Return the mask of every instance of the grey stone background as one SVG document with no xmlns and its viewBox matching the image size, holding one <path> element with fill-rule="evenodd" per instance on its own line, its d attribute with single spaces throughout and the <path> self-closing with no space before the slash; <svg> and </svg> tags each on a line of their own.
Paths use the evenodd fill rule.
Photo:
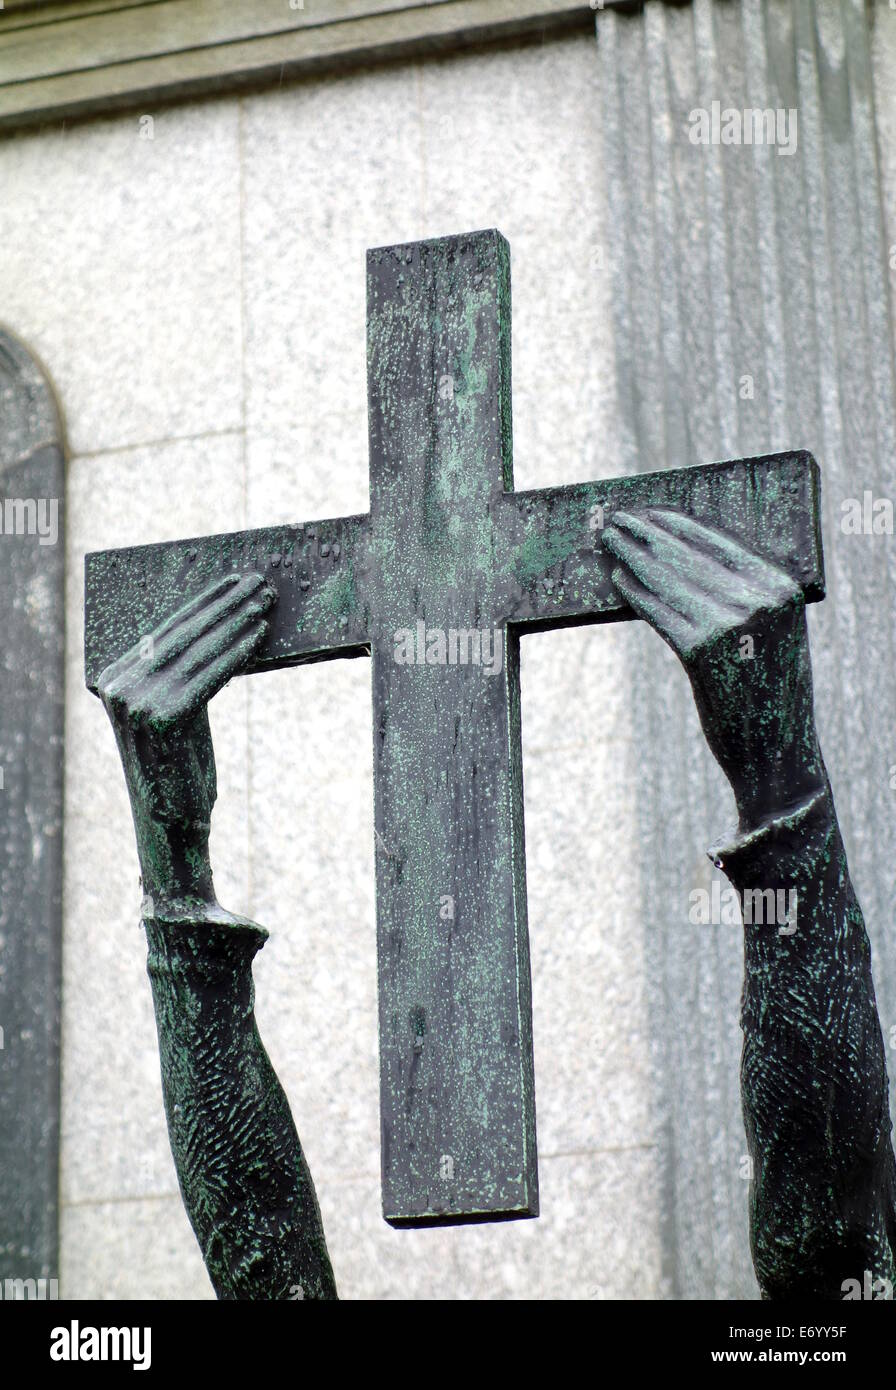
<svg viewBox="0 0 896 1390">
<path fill-rule="evenodd" d="M 896 951 L 892 865 L 896 848 L 891 710 L 896 672 L 893 656 L 893 537 L 843 534 L 843 502 L 865 492 L 892 500 L 896 486 L 896 415 L 890 297 L 894 242 L 892 217 L 894 8 L 851 0 L 745 0 L 736 4 L 697 0 L 686 8 L 649 4 L 637 24 L 614 16 L 599 25 L 604 177 L 609 225 L 627 228 L 611 259 L 619 463 L 631 469 L 656 468 L 713 454 L 743 456 L 796 445 L 812 449 L 820 462 L 828 598 L 809 614 L 820 733 L 854 880 L 868 922 L 881 1020 L 892 1047 L 896 1040 Z M 689 686 L 671 652 L 639 624 L 633 631 L 631 702 L 636 745 L 643 755 L 637 772 L 644 951 L 652 1059 L 650 1108 L 658 1145 L 663 1289 L 674 1297 L 756 1296 L 746 1242 L 744 1141 L 737 1072 L 742 955 L 739 931 L 689 927 L 681 888 L 709 887 L 713 874 L 702 847 L 733 820 L 730 793 L 702 743 Z M 720 98 L 722 106 L 794 109 L 798 120 L 797 153 L 782 156 L 767 147 L 695 147 L 680 137 L 682 115 Z"/>
<path fill-rule="evenodd" d="M 41 368 L 17 339 L 0 329 L 0 489 L 4 497 L 0 554 L 3 650 L 0 666 L 0 812 L 3 828 L 0 838 L 0 1078 L 0 1276 L 52 1278 L 58 1268 L 59 1072 L 60 1049 L 65 669 L 64 636 L 65 582 L 64 507 L 65 469 L 61 419 Z M 6 514 L 6 499 L 33 499 L 39 509 L 36 534 L 18 534 Z"/>
<path fill-rule="evenodd" d="M 867 488 L 894 497 L 888 247 L 896 240 L 896 14 L 886 5 L 703 0 L 681 10 L 650 2 L 642 16 L 600 15 L 592 36 L 404 64 L 259 93 L 154 110 L 151 141 L 137 114 L 20 136 L 0 146 L 3 317 L 50 367 L 68 428 L 66 761 L 60 1278 L 63 1298 L 209 1298 L 212 1292 L 180 1201 L 165 1133 L 132 826 L 111 730 L 82 680 L 82 563 L 85 550 L 367 510 L 364 249 L 380 244 L 497 225 L 513 248 L 515 484 L 530 487 L 721 458 L 755 447 L 814 446 L 824 469 L 830 597 L 812 621 L 821 728 L 856 881 L 874 943 L 884 1024 L 894 993 L 891 752 L 882 722 L 896 691 L 891 642 L 892 540 L 839 535 L 839 500 Z M 370 701 L 367 662 L 334 663 L 233 683 L 211 706 L 220 784 L 211 846 L 220 900 L 271 929 L 256 968 L 258 1026 L 289 1096 L 317 1186 L 337 1279 L 344 1298 L 755 1296 L 746 1250 L 746 1200 L 737 1091 L 739 932 L 688 926 L 689 890 L 709 880 L 703 850 L 731 817 L 730 799 L 700 743 L 683 676 L 654 635 L 635 624 L 532 636 L 523 643 L 523 733 L 542 1217 L 534 1222 L 417 1232 L 392 1232 L 379 1215 Z M 801 148 L 790 162 L 768 149 L 695 150 L 686 139 L 691 106 L 765 104 L 799 105 Z M 755 414 L 736 392 L 743 371 L 756 377 Z"/>
</svg>

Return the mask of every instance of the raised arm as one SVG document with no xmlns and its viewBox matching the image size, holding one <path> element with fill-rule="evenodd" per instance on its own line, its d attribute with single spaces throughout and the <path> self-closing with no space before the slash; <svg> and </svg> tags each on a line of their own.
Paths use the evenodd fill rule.
<svg viewBox="0 0 896 1390">
<path fill-rule="evenodd" d="M 872 982 L 869 940 L 852 886 L 815 727 L 811 670 L 803 596 L 788 576 L 732 539 L 673 511 L 658 509 L 636 515 L 617 512 L 603 536 L 619 563 L 613 581 L 632 606 L 674 649 L 688 672 L 705 736 L 734 791 L 740 826 L 730 843 L 710 851 L 741 896 L 745 935 L 745 978 L 743 996 L 742 1104 L 754 1175 L 750 1191 L 751 1249 L 763 1297 L 841 1299 L 870 1285 L 878 1297 L 896 1284 L 896 1169 L 891 1142 L 885 1053 Z M 761 910 L 771 901 L 788 905 L 788 920 Z"/>
<path fill-rule="evenodd" d="M 210 817 L 216 794 L 215 766 L 206 704 L 245 664 L 265 634 L 264 615 L 275 596 L 259 575 L 227 575 L 186 606 L 101 674 L 98 690 L 113 725 L 125 773 L 137 837 L 144 892 L 143 906 L 169 1134 L 183 1199 L 217 1295 L 222 1299 L 334 1299 L 336 1292 L 314 1188 L 285 1097 L 256 1029 L 251 961 L 268 936 L 264 928 L 224 910 L 215 899 L 208 847 Z"/>
</svg>

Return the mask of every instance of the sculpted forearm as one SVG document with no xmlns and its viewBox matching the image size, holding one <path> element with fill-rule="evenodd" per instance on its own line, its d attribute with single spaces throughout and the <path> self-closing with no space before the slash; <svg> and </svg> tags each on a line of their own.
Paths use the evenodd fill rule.
<svg viewBox="0 0 896 1390">
<path fill-rule="evenodd" d="M 260 927 L 148 922 L 149 968 L 158 1028 L 164 1097 L 171 1145 L 184 1202 L 219 1299 L 333 1299 L 337 1295 L 314 1189 L 287 1102 L 259 1036 L 254 1017 L 251 960 L 266 938 Z"/>
<path fill-rule="evenodd" d="M 849 1280 L 885 1279 L 894 1285 L 894 1173 L 885 1053 L 871 974 L 871 950 L 852 884 L 828 786 L 807 807 L 745 836 L 732 849 L 713 851 L 744 903 L 745 967 L 742 1018 L 744 1038 L 741 1072 L 744 1119 L 754 1178 L 750 1199 L 751 1246 L 759 1285 L 765 1297 L 842 1299 Z M 749 920 L 750 893 L 771 887 L 796 907 L 791 922 Z"/>
</svg>

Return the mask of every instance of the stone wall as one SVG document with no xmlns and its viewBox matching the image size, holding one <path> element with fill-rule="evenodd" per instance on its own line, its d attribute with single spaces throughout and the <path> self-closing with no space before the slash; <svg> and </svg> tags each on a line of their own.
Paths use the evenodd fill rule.
<svg viewBox="0 0 896 1390">
<path fill-rule="evenodd" d="M 896 685 L 889 644 L 892 553 L 834 536 L 842 488 L 896 486 L 881 424 L 892 409 L 885 267 L 863 259 L 861 307 L 846 276 L 879 196 L 865 33 L 849 0 L 849 40 L 798 38 L 800 100 L 847 55 L 847 75 L 829 82 L 793 164 L 811 192 L 823 151 L 825 205 L 776 206 L 782 224 L 719 222 L 714 208 L 766 196 L 775 151 L 725 151 L 751 165 L 690 148 L 682 123 L 702 92 L 740 106 L 738 10 L 755 54 L 778 41 L 801 2 L 698 3 L 682 10 L 651 3 L 643 16 L 599 15 L 598 35 L 397 65 L 301 84 L 21 135 L 0 146 L 4 318 L 50 367 L 69 435 L 61 1262 L 63 1297 L 209 1298 L 212 1294 L 180 1200 L 165 1133 L 131 818 L 110 727 L 81 679 L 84 551 L 366 510 L 365 248 L 496 225 L 513 249 L 515 485 L 527 488 L 725 457 L 751 445 L 816 447 L 826 471 L 830 599 L 813 618 L 820 723 L 853 867 L 875 946 L 886 1023 L 896 960 L 886 940 L 892 886 L 886 718 Z M 730 929 L 688 927 L 688 891 L 708 874 L 702 851 L 729 817 L 730 799 L 701 745 L 683 677 L 653 633 L 631 624 L 531 636 L 522 643 L 523 734 L 541 1198 L 538 1222 L 397 1233 L 380 1219 L 369 664 L 338 662 L 234 682 L 211 707 L 220 781 L 211 848 L 220 900 L 271 929 L 256 968 L 258 1025 L 288 1094 L 318 1189 L 336 1275 L 344 1298 L 756 1296 L 745 1250 L 746 1200 L 737 1096 L 739 939 Z M 896 239 L 896 160 L 883 137 L 896 119 L 896 14 L 880 6 L 872 44 L 888 234 L 877 227 L 877 252 Z M 813 298 L 810 343 L 773 337 L 790 304 L 773 290 L 791 274 L 786 235 L 814 266 L 820 230 L 837 321 Z M 815 382 L 754 420 L 738 401 L 741 323 L 753 303 L 749 331 L 761 392 L 771 388 L 778 361 Z M 837 443 L 815 426 L 847 411 L 857 428 Z M 710 294 L 727 265 L 736 289 L 727 300 Z M 688 180 L 704 180 L 702 202 L 687 204 Z M 874 370 L 875 391 L 852 398 Z M 702 304 L 703 337 L 690 332 Z M 841 7 L 818 3 L 822 22 Z"/>
</svg>

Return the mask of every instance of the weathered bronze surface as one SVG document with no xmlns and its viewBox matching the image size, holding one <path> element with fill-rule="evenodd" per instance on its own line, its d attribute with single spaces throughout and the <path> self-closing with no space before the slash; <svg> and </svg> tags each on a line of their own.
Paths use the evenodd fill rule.
<svg viewBox="0 0 896 1390">
<path fill-rule="evenodd" d="M 778 1299 L 892 1298 L 896 1280 L 896 1167 L 892 1147 L 885 1050 L 872 982 L 870 945 L 849 872 L 815 726 L 811 666 L 803 596 L 791 577 L 726 534 L 678 513 L 656 508 L 636 515 L 619 510 L 603 541 L 621 563 L 613 582 L 680 657 L 691 682 L 705 736 L 735 795 L 740 825 L 730 843 L 711 852 L 737 892 L 745 933 L 741 1090 L 747 1140 L 753 1171 L 750 1187 L 750 1237 L 754 1266 L 763 1296 Z"/>
<path fill-rule="evenodd" d="M 220 907 L 214 894 L 208 844 L 211 812 L 216 796 L 215 764 L 207 712 L 208 701 L 244 664 L 266 633 L 264 617 L 275 595 L 260 576 L 224 575 L 102 671 L 98 688 L 118 741 L 132 808 L 144 889 L 143 916 L 149 943 L 149 964 L 160 1048 L 163 1089 L 170 1140 L 184 1202 L 216 1292 L 221 1299 L 332 1299 L 336 1294 L 314 1189 L 285 1097 L 259 1037 L 254 1018 L 251 961 L 268 935 L 263 928 Z"/>
<path fill-rule="evenodd" d="M 267 634 L 245 667 L 246 671 L 372 653 L 384 1215 L 392 1224 L 423 1224 L 534 1215 L 538 1209 L 525 888 L 518 654 L 520 633 L 573 624 L 633 617 L 614 585 L 599 523 L 617 509 L 664 505 L 725 528 L 787 571 L 811 601 L 823 594 L 816 465 L 803 452 L 520 493 L 512 492 L 509 248 L 499 233 L 487 232 L 372 251 L 368 256 L 368 345 L 371 509 L 370 514 L 89 555 L 86 564 L 86 678 L 92 690 L 105 667 L 219 575 L 261 573 L 276 593 Z M 474 665 L 470 633 L 481 646 Z"/>
</svg>

